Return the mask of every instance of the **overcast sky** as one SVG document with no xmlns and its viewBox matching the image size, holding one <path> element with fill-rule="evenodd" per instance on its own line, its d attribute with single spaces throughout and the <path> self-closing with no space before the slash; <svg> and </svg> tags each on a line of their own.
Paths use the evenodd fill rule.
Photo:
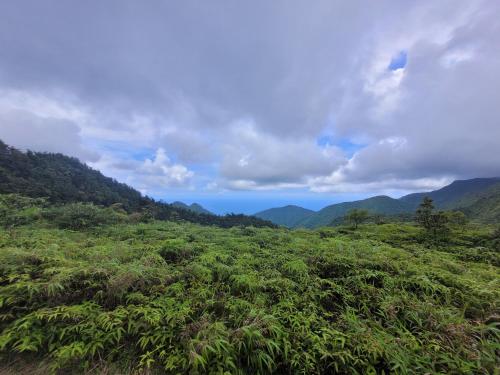
<svg viewBox="0 0 500 375">
<path fill-rule="evenodd" d="M 337 201 L 378 194 L 401 195 L 408 192 L 438 188 L 458 178 L 500 176 L 500 0 L 343 1 L 258 1 L 123 1 L 87 1 L 7 0 L 0 2 L 0 140 L 23 149 L 58 152 L 76 156 L 93 167 L 152 196 L 168 200 L 200 201 L 216 211 L 254 212 L 259 209 L 294 202 L 313 208 Z"/>
</svg>

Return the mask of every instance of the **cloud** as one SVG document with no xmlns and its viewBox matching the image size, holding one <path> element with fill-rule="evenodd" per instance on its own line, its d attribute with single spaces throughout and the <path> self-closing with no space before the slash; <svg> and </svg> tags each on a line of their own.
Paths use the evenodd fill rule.
<svg viewBox="0 0 500 375">
<path fill-rule="evenodd" d="M 30 112 L 19 110 L 0 112 L 0 138 L 6 143 L 22 150 L 26 150 L 61 153 L 79 158 L 85 161 L 95 161 L 100 157 L 97 153 L 90 151 L 83 146 L 79 126 L 72 121 L 55 118 L 37 116 Z"/>
<path fill-rule="evenodd" d="M 115 158 L 111 156 L 105 156 L 95 163 L 91 163 L 91 166 L 104 172 L 109 175 L 119 176 L 119 179 L 129 184 L 140 191 L 145 194 L 161 194 L 162 191 L 172 188 L 180 187 L 185 188 L 190 188 L 190 182 L 195 174 L 185 166 L 181 164 L 173 162 L 169 157 L 164 149 L 158 148 L 153 157 L 142 160 Z"/>
<path fill-rule="evenodd" d="M 220 174 L 226 181 L 226 186 L 235 189 L 253 189 L 270 188 L 275 189 L 307 186 L 306 182 L 309 177 L 325 175 L 333 171 L 345 161 L 345 156 L 339 148 L 331 146 L 318 147 L 313 140 L 285 140 L 257 131 L 253 121 L 246 120 L 233 125 L 230 136 L 233 141 L 224 147 L 224 155 L 220 169 Z"/>
<path fill-rule="evenodd" d="M 188 170 L 185 166 L 172 163 L 166 153 L 161 147 L 156 152 L 154 159 L 146 159 L 138 169 L 138 173 L 143 176 L 152 177 L 157 181 L 159 187 L 160 186 L 182 185 L 193 176 L 193 172 Z"/>
<path fill-rule="evenodd" d="M 314 191 L 380 191 L 390 189 L 420 190 L 457 178 L 499 175 L 500 139 L 498 92 L 500 81 L 499 23 L 496 19 L 500 4 L 494 1 L 476 0 L 346 2 L 325 0 L 288 2 L 259 0 L 237 5 L 227 1 L 201 2 L 188 0 L 181 2 L 87 1 L 76 4 L 22 0 L 0 3 L 0 138 L 19 147 L 64 152 L 89 161 L 114 177 L 160 192 L 162 186 L 199 189 L 210 188 L 243 190 L 286 189 L 310 189 Z M 316 140 L 327 134 L 332 141 L 318 146 Z M 351 151 L 342 146 L 347 143 L 362 146 Z M 150 159 L 155 149 L 163 152 Z"/>
</svg>

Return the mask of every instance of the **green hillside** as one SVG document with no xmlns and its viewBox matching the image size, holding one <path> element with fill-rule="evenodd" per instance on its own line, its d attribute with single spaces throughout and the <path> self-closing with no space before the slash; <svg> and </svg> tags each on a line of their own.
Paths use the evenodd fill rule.
<svg viewBox="0 0 500 375">
<path fill-rule="evenodd" d="M 457 203 L 459 210 L 463 212 L 469 217 L 480 222 L 497 224 L 500 223 L 500 184 L 495 184 L 482 193 L 475 195 L 473 199 L 467 197 Z"/>
<path fill-rule="evenodd" d="M 500 178 L 474 178 L 476 179 L 462 180 L 458 180 L 440 189 L 434 191 L 410 194 L 400 198 L 401 201 L 410 205 L 410 206 L 413 211 L 420 203 L 425 196 L 429 197 L 434 200 L 434 205 L 440 209 L 454 209 L 462 206 L 471 204 L 482 192 L 495 185 L 500 185 Z"/>
<path fill-rule="evenodd" d="M 297 227 L 314 228 L 330 225 L 334 220 L 345 216 L 347 212 L 353 209 L 363 209 L 367 210 L 371 213 L 375 213 L 383 215 L 395 215 L 408 212 L 410 209 L 408 205 L 396 199 L 391 198 L 387 196 L 377 196 L 366 199 L 357 201 L 340 203 L 328 206 L 313 214 L 296 224 Z"/>
<path fill-rule="evenodd" d="M 387 196 L 377 196 L 362 200 L 330 205 L 317 212 L 310 211 L 297 206 L 289 206 L 265 210 L 255 215 L 280 225 L 286 226 L 290 228 L 298 227 L 313 228 L 330 225 L 334 223 L 340 223 L 347 212 L 353 209 L 366 209 L 372 214 L 388 216 L 395 218 L 401 218 L 413 214 L 423 198 L 427 196 L 434 200 L 435 208 L 443 210 L 461 210 L 471 219 L 483 222 L 492 223 L 497 220 L 500 209 L 500 199 L 498 199 L 498 191 L 500 191 L 500 178 L 479 178 L 467 180 L 458 180 L 449 185 L 435 191 L 410 194 L 395 200 Z"/>
<path fill-rule="evenodd" d="M 136 211 L 147 205 L 151 201 L 141 196 L 138 191 L 126 185 L 108 177 L 82 163 L 78 159 L 59 154 L 33 152 L 29 151 L 25 153 L 7 145 L 0 140 L 0 193 L 16 193 L 31 197 L 44 197 L 53 203 L 84 202 L 91 202 L 95 204 L 108 206 L 119 202 L 128 211 Z"/>
<path fill-rule="evenodd" d="M 258 217 L 265 220 L 268 220 L 276 224 L 291 228 L 296 226 L 300 222 L 311 216 L 315 211 L 307 209 L 294 205 L 289 205 L 277 208 L 273 208 L 256 213 L 254 216 Z"/>
</svg>

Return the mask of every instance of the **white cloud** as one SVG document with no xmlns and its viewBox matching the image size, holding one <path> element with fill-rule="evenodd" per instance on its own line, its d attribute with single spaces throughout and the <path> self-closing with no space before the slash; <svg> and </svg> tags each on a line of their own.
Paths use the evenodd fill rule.
<svg viewBox="0 0 500 375">
<path fill-rule="evenodd" d="M 283 139 L 258 131 L 252 120 L 238 121 L 231 127 L 230 134 L 231 143 L 224 145 L 224 155 L 221 165 L 221 176 L 225 181 L 225 187 L 235 189 L 281 189 L 307 186 L 306 182 L 309 177 L 323 175 L 331 172 L 345 161 L 345 156 L 339 148 L 332 146 L 318 147 L 313 139 L 296 140 L 292 139 Z"/>
<path fill-rule="evenodd" d="M 454 178 L 499 175 L 500 141 L 498 90 L 500 86 L 498 2 L 481 0 L 343 2 L 330 0 L 287 2 L 254 1 L 234 8 L 224 3 L 135 3 L 107 2 L 102 12 L 95 12 L 96 2 L 90 1 L 50 9 L 38 3 L 2 2 L 0 11 L 0 138 L 18 147 L 67 153 L 90 161 L 106 173 L 150 192 L 172 187 L 250 190 L 308 188 L 314 191 L 346 191 L 430 188 Z M 335 146 L 318 147 L 315 140 L 324 133 L 333 134 L 334 143 L 351 142 L 366 146 L 353 153 Z M 407 55 L 407 64 L 402 69 L 388 70 L 391 59 L 403 50 Z M 157 150 L 154 158 L 144 160 L 144 155 Z M 28 22 L 32 28 L 28 31 L 22 26 Z"/>
<path fill-rule="evenodd" d="M 160 186 L 164 185 L 165 187 L 175 185 L 182 185 L 194 175 L 194 172 L 188 170 L 185 166 L 178 164 L 173 164 L 167 155 L 164 149 L 160 148 L 156 152 L 154 159 L 146 159 L 142 165 L 137 170 L 139 174 L 146 176 L 153 176 L 158 182 Z"/>
<path fill-rule="evenodd" d="M 29 112 L 21 110 L 12 110 L 8 111 L 0 111 L 0 139 L 10 145 L 22 150 L 26 150 L 61 153 L 79 158 L 85 161 L 95 161 L 99 158 L 98 154 L 89 150 L 83 146 L 78 124 L 70 120 L 48 117 L 41 117 Z"/>
<path fill-rule="evenodd" d="M 91 163 L 91 166 L 102 171 L 106 174 L 116 176 L 123 181 L 144 193 L 153 194 L 159 194 L 164 190 L 171 188 L 191 188 L 190 183 L 195 174 L 185 166 L 181 164 L 172 162 L 164 149 L 158 148 L 155 153 L 154 157 L 141 160 L 130 159 L 125 160 L 108 155 L 103 156 L 97 163 Z"/>
</svg>

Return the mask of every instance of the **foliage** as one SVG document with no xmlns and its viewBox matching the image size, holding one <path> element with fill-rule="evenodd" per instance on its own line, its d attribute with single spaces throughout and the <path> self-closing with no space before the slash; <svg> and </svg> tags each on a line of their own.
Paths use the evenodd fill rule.
<svg viewBox="0 0 500 375">
<path fill-rule="evenodd" d="M 46 218 L 62 229 L 66 228 L 76 230 L 104 225 L 113 224 L 126 220 L 126 214 L 121 213 L 111 208 L 102 209 L 92 204 L 82 203 L 72 203 L 65 205 L 51 208 L 43 211 L 43 217 Z"/>
<path fill-rule="evenodd" d="M 298 225 L 307 218 L 316 213 L 314 211 L 297 206 L 293 205 L 288 205 L 284 207 L 273 208 L 262 211 L 253 215 L 265 220 L 268 220 L 276 224 L 287 227 L 292 228 Z"/>
<path fill-rule="evenodd" d="M 448 223 L 448 219 L 450 215 L 442 211 L 434 212 L 434 207 L 432 199 L 428 197 L 424 197 L 422 202 L 416 211 L 415 220 L 417 223 L 425 229 L 427 238 L 434 240 L 441 240 L 445 239 L 449 232 Z"/>
<path fill-rule="evenodd" d="M 500 295 L 500 252 L 494 247 L 499 235 L 492 228 L 470 224 L 459 230 L 451 228 L 449 242 L 436 244 L 420 243 L 417 226 L 399 223 L 361 226 L 355 231 L 348 227 L 330 227 L 317 231 L 246 227 L 218 228 L 183 222 L 155 221 L 129 223 L 130 219 L 105 221 L 94 227 L 79 226 L 78 231 L 61 229 L 56 218 L 45 215 L 28 223 L 0 230 L 0 360 L 3 364 L 42 361 L 50 371 L 63 374 L 115 368 L 117 373 L 269 374 L 394 373 L 407 374 L 494 373 L 498 367 L 498 303 Z M 81 209 L 93 219 L 102 214 L 126 216 L 118 209 L 83 205 L 44 208 L 42 203 L 41 211 Z"/>
<path fill-rule="evenodd" d="M 377 214 L 391 216 L 407 213 L 412 211 L 409 205 L 397 199 L 386 196 L 376 196 L 367 199 L 349 202 L 338 203 L 325 207 L 319 211 L 310 215 L 295 225 L 295 227 L 316 228 L 329 225 L 337 219 L 341 219 L 347 215 L 350 210 L 359 209 L 368 211 L 372 214 Z"/>
<path fill-rule="evenodd" d="M 354 229 L 357 229 L 358 225 L 362 223 L 367 220 L 369 216 L 369 212 L 367 210 L 359 209 L 355 209 L 348 211 L 348 212 L 345 218 L 349 222 L 354 226 Z"/>
<path fill-rule="evenodd" d="M 0 226 L 9 227 L 31 223 L 39 218 L 41 214 L 41 208 L 46 204 L 45 200 L 40 198 L 36 199 L 26 197 L 15 194 L 0 194 Z"/>
</svg>

